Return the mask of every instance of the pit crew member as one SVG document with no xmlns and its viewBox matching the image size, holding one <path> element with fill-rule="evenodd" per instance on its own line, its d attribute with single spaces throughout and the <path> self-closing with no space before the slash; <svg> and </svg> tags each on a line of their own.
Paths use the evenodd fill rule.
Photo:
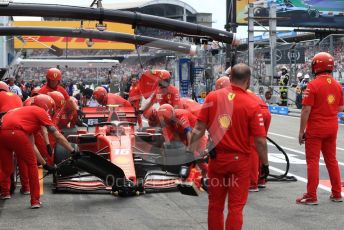
<svg viewBox="0 0 344 230">
<path fill-rule="evenodd" d="M 330 199 L 335 202 L 342 202 L 341 189 L 341 177 L 337 159 L 336 158 L 336 143 L 338 127 L 338 122 L 337 118 L 338 110 L 343 112 L 343 94 L 341 85 L 333 78 L 331 74 L 334 68 L 334 59 L 329 53 L 321 52 L 314 56 L 311 64 L 312 72 L 315 76 L 315 79 L 309 82 L 305 91 L 302 106 L 299 135 L 299 144 L 305 143 L 305 148 L 307 167 L 307 175 L 308 179 L 307 188 L 307 192 L 295 201 L 299 204 L 307 204 L 314 205 L 318 204 L 317 195 L 317 189 L 319 182 L 319 165 L 320 151 L 322 152 L 329 175 L 332 187 Z"/>
<path fill-rule="evenodd" d="M 196 150 L 200 139 L 204 134 L 207 129 L 215 146 L 214 153 L 209 161 L 208 180 L 209 208 L 208 206 L 208 228 L 211 230 L 220 230 L 224 229 L 224 214 L 223 214 L 227 193 L 228 195 L 228 213 L 225 225 L 227 230 L 238 230 L 242 228 L 243 220 L 243 209 L 247 200 L 250 181 L 250 156 L 251 152 L 250 143 L 250 137 L 254 136 L 258 153 L 263 163 L 262 172 L 262 177 L 266 177 L 269 173 L 266 138 L 266 133 L 264 127 L 264 123 L 260 121 L 262 115 L 258 104 L 246 91 L 250 84 L 250 68 L 244 64 L 238 64 L 231 68 L 231 86 L 211 92 L 206 98 L 201 111 L 198 117 L 198 121 L 192 132 L 191 143 L 190 147 L 192 151 Z"/>
</svg>

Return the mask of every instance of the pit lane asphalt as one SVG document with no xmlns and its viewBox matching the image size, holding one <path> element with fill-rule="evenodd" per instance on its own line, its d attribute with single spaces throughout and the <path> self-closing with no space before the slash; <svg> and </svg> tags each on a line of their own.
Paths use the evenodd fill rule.
<svg viewBox="0 0 344 230">
<path fill-rule="evenodd" d="M 47 230 L 60 229 L 143 229 L 207 229 L 207 193 L 202 193 L 200 197 L 191 197 L 182 195 L 178 193 L 166 193 L 148 194 L 136 197 L 122 198 L 105 195 L 75 194 L 51 194 L 51 178 L 46 178 L 44 182 L 45 192 L 42 198 L 43 208 L 36 210 L 29 210 L 29 197 L 18 194 L 18 189 L 12 200 L 0 201 L 0 230 L 7 229 L 42 229 Z M 320 204 L 316 206 L 304 206 L 295 204 L 295 198 L 306 190 L 306 183 L 299 180 L 298 182 L 270 182 L 268 188 L 258 193 L 250 193 L 249 199 L 245 209 L 244 225 L 243 229 L 247 230 L 308 229 L 343 229 L 344 223 L 343 213 L 344 209 L 344 203 L 331 203 L 328 198 L 330 194 L 325 186 L 317 191 Z M 291 166 L 290 173 L 297 175 L 299 179 L 306 178 L 306 168 L 304 162 L 304 147 L 298 145 L 296 137 L 298 132 L 299 118 L 280 116 L 273 116 L 269 136 L 286 150 L 289 155 L 294 154 Z M 340 162 L 344 162 L 344 126 L 340 126 L 337 155 Z M 284 170 L 285 163 L 278 161 L 279 153 L 275 147 L 269 145 L 269 152 L 274 154 L 274 161 L 269 163 L 273 168 Z M 324 166 L 320 166 L 321 170 L 321 179 L 329 179 Z M 340 164 L 342 176 L 344 173 L 344 166 Z M 272 168 L 271 172 L 278 174 Z"/>
</svg>

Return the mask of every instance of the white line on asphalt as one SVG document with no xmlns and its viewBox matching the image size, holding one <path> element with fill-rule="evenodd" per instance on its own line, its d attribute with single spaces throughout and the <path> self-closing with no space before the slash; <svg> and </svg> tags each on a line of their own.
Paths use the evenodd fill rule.
<svg viewBox="0 0 344 230">
<path fill-rule="evenodd" d="M 288 173 L 288 176 L 293 176 L 299 181 L 303 182 L 307 184 L 308 180 L 307 179 L 296 175 L 291 173 Z M 326 191 L 331 192 L 331 188 L 321 184 L 319 184 L 318 188 L 322 189 Z M 279 169 L 271 166 L 269 166 L 269 169 L 282 174 L 286 172 L 284 171 Z M 342 196 L 344 196 L 344 192 L 342 192 Z"/>
<path fill-rule="evenodd" d="M 282 117 L 286 117 L 296 119 L 301 119 L 299 117 L 289 116 L 285 115 L 271 114 L 274 116 Z"/>
<path fill-rule="evenodd" d="M 281 148 L 292 152 L 298 153 L 304 155 L 305 155 L 305 152 L 297 150 L 283 146 L 280 146 Z M 344 166 L 344 163 L 338 161 L 338 164 L 342 166 Z M 274 146 L 273 144 L 269 143 L 267 144 L 273 146 Z M 322 157 L 319 158 L 324 161 L 324 158 Z"/>
<path fill-rule="evenodd" d="M 271 132 L 268 133 L 268 134 L 276 136 L 283 137 L 289 139 L 295 139 L 296 141 L 296 138 L 294 137 L 289 136 L 275 133 Z"/>
<path fill-rule="evenodd" d="M 284 117 L 296 119 L 300 119 L 300 117 L 288 116 L 286 115 L 272 114 L 274 116 L 282 117 L 286 118 Z M 339 126 L 344 126 L 344 124 L 339 124 Z"/>
<path fill-rule="evenodd" d="M 297 140 L 297 138 L 289 136 L 276 133 L 271 132 L 267 133 L 274 136 L 284 137 L 284 138 Z M 337 151 L 338 150 L 344 151 L 344 148 L 336 147 Z"/>
</svg>

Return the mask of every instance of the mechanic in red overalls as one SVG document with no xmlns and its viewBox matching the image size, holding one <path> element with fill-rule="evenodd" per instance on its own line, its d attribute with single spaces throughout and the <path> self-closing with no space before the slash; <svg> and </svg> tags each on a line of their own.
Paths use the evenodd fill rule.
<svg viewBox="0 0 344 230">
<path fill-rule="evenodd" d="M 138 81 L 137 81 L 136 77 L 133 77 L 131 81 L 132 84 L 131 85 L 129 92 L 129 101 L 133 107 L 134 107 L 136 111 L 139 111 L 140 107 L 141 99 L 142 98 L 141 93 L 139 87 Z M 137 120 L 139 128 L 142 128 L 142 118 L 141 114 L 137 114 Z"/>
<path fill-rule="evenodd" d="M 60 118 L 58 125 L 59 129 L 72 128 L 74 128 L 76 124 L 78 119 L 78 115 L 77 110 L 74 109 L 78 104 L 77 98 L 71 97 L 72 100 L 68 101 L 68 103 L 66 103 L 62 112 Z"/>
<path fill-rule="evenodd" d="M 182 109 L 174 109 L 170 104 L 164 104 L 159 107 L 157 114 L 160 121 L 161 126 L 163 129 L 163 134 L 168 134 L 164 136 L 169 142 L 173 140 L 179 141 L 183 142 L 188 147 L 191 139 L 191 134 L 192 130 L 196 123 L 197 117 L 190 112 L 186 110 Z M 199 156 L 199 153 L 203 153 L 206 148 L 208 139 L 205 134 L 200 141 L 200 145 L 197 152 L 195 152 L 195 156 Z M 205 178 L 207 175 L 207 164 L 203 163 L 197 163 L 198 167 L 202 170 L 202 176 Z"/>
<path fill-rule="evenodd" d="M 262 164 L 259 158 L 259 157 L 254 141 L 254 137 L 251 137 L 251 146 L 252 150 L 251 159 L 251 182 L 249 191 L 252 192 L 258 192 L 260 187 L 261 188 L 265 188 L 266 186 L 266 179 L 260 177 L 261 172 L 260 171 Z M 268 105 L 258 96 L 248 89 L 247 91 L 252 97 L 259 105 L 261 109 L 261 112 L 263 116 L 264 125 L 267 136 L 271 121 L 271 114 L 269 110 Z"/>
<path fill-rule="evenodd" d="M 70 97 L 65 89 L 61 86 L 60 87 L 60 82 L 62 79 L 62 74 L 60 70 L 56 68 L 50 68 L 47 73 L 46 78 L 47 81 L 45 85 L 43 85 L 41 89 L 37 92 L 40 94 L 46 94 L 49 92 L 57 91 L 63 94 L 64 97 L 66 101 L 66 104 L 70 99 L 71 101 Z M 78 110 L 78 107 L 77 106 L 73 109 Z"/>
<path fill-rule="evenodd" d="M 7 84 L 1 81 L 0 82 L 0 118 L 9 111 L 13 109 L 22 107 L 23 105 L 21 98 L 17 95 L 9 91 L 9 88 Z M 20 178 L 21 183 L 22 187 L 20 191 L 21 191 L 22 194 L 29 194 L 29 183 L 26 168 L 21 166 L 24 165 L 20 162 L 18 162 Z M 0 175 L 1 175 L 1 169 L 0 167 Z M 1 176 L 0 177 L 1 178 L 3 177 Z"/>
<path fill-rule="evenodd" d="M 180 101 L 179 90 L 174 86 L 170 84 L 171 76 L 170 72 L 166 70 L 152 70 L 151 73 L 153 76 L 157 78 L 158 83 L 158 87 L 156 91 L 150 101 L 143 109 L 143 111 L 144 111 L 152 106 L 153 104 L 158 103 L 161 105 L 166 104 L 170 104 L 176 107 L 180 107 Z"/>
<path fill-rule="evenodd" d="M 160 122 L 157 114 L 157 110 L 155 108 L 151 107 L 149 108 L 148 109 L 144 111 L 143 115 L 148 121 L 148 125 L 151 127 L 155 127 L 160 125 Z"/>
<path fill-rule="evenodd" d="M 42 156 L 48 163 L 48 164 L 52 164 L 54 163 L 53 150 L 55 147 L 55 139 L 53 135 L 54 134 L 49 133 L 48 134 L 46 130 L 37 131 L 34 135 L 35 140 L 35 144 Z M 59 92 L 58 91 L 54 91 L 52 92 L 48 92 L 48 96 L 50 96 L 54 101 L 55 106 L 54 113 L 53 115 L 52 113 L 52 120 L 55 126 L 55 127 L 60 128 L 56 125 L 60 122 L 61 113 L 63 109 L 65 104 L 65 100 L 63 95 Z"/>
<path fill-rule="evenodd" d="M 243 210 L 247 200 L 250 181 L 250 154 L 252 154 L 250 146 L 250 137 L 254 136 L 257 149 L 263 164 L 262 171 L 262 176 L 265 177 L 269 174 L 267 151 L 266 134 L 264 124 L 260 119 L 263 115 L 258 104 L 246 91 L 250 84 L 250 68 L 244 64 L 236 64 L 231 71 L 231 86 L 211 92 L 206 98 L 194 129 L 193 129 L 190 148 L 193 152 L 197 147 L 200 139 L 204 134 L 207 129 L 215 145 L 214 150 L 209 161 L 208 180 L 209 208 L 208 206 L 208 228 L 211 230 L 220 230 L 224 229 L 224 212 L 225 201 L 228 193 L 228 213 L 225 226 L 227 230 L 238 230 L 242 228 L 243 220 Z"/>
<path fill-rule="evenodd" d="M 104 106 L 111 105 L 118 105 L 124 107 L 132 107 L 129 101 L 126 100 L 120 96 L 115 94 L 109 93 L 108 94 L 106 90 L 104 87 L 98 86 L 100 87 L 96 87 L 93 92 L 93 96 L 99 104 Z"/>
<path fill-rule="evenodd" d="M 305 91 L 302 106 L 299 135 L 299 144 L 305 143 L 305 148 L 307 167 L 307 175 L 308 179 L 307 188 L 307 193 L 300 197 L 295 201 L 299 204 L 318 204 L 317 195 L 317 189 L 319 182 L 319 165 L 320 151 L 322 152 L 329 175 L 332 187 L 332 192 L 330 199 L 335 202 L 342 202 L 341 187 L 341 177 L 337 159 L 336 158 L 336 143 L 338 127 L 338 122 L 337 118 L 338 110 L 343 112 L 343 97 L 342 86 L 333 78 L 331 74 L 334 68 L 334 58 L 328 53 L 323 52 L 316 54 L 313 58 L 311 67 L 316 79 L 309 82 Z"/>
<path fill-rule="evenodd" d="M 45 126 L 49 132 L 53 133 L 58 143 L 74 155 L 75 151 L 65 138 L 56 129 L 48 113 L 53 114 L 54 102 L 48 95 L 39 95 L 34 98 L 32 104 L 36 106 L 30 106 L 14 109 L 10 111 L 2 117 L 0 132 L 0 161 L 3 172 L 2 178 L 0 179 L 2 190 L 1 199 L 7 199 L 11 198 L 9 193 L 10 191 L 10 176 L 13 170 L 12 157 L 12 153 L 15 152 L 18 159 L 23 161 L 28 168 L 31 197 L 31 208 L 39 208 L 41 204 L 40 200 L 39 183 L 36 154 L 38 157 L 39 153 L 34 143 L 33 134 L 40 130 L 42 126 Z M 44 163 L 43 167 L 50 172 L 54 172 L 54 168 Z"/>
<path fill-rule="evenodd" d="M 190 112 L 197 117 L 201 109 L 201 104 L 200 104 L 193 100 L 188 98 L 180 98 L 180 99 L 177 104 L 170 104 L 176 109 L 184 109 Z"/>
</svg>

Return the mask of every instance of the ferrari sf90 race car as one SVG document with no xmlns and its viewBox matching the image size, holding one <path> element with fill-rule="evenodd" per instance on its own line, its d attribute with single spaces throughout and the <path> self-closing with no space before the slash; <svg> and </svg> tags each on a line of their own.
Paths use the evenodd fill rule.
<svg viewBox="0 0 344 230">
<path fill-rule="evenodd" d="M 57 144 L 55 151 L 55 162 L 57 166 L 57 172 L 54 176 L 54 192 L 110 192 L 124 196 L 149 192 L 155 192 L 175 190 L 179 188 L 182 193 L 192 195 L 198 195 L 195 186 L 200 187 L 201 174 L 194 164 L 195 160 L 193 155 L 186 153 L 184 144 L 177 142 L 166 144 L 159 128 L 145 128 L 139 131 L 135 131 L 136 119 L 135 109 L 131 107 L 87 107 L 83 108 L 83 120 L 86 130 L 79 130 L 74 134 L 69 134 L 67 138 L 81 154 L 73 157 Z M 192 180 L 187 176 L 192 174 Z"/>
</svg>

